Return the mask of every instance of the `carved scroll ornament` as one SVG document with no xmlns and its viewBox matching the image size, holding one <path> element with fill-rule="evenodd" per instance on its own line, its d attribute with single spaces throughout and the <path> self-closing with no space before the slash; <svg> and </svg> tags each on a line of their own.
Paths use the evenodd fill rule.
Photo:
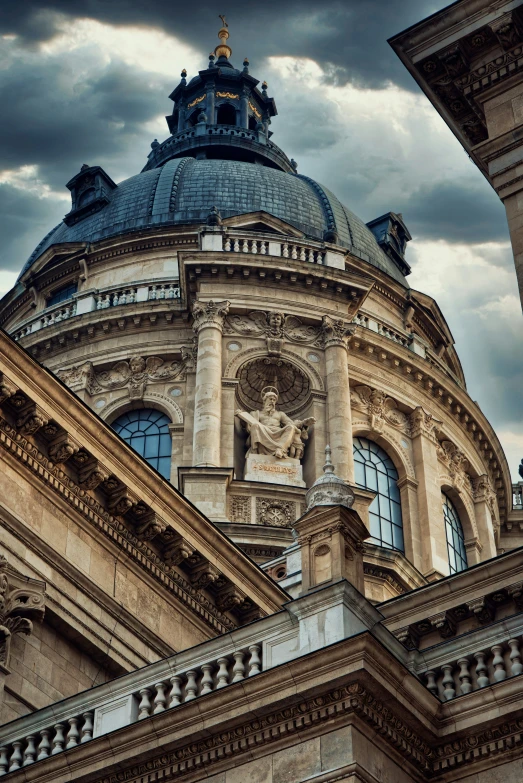
<svg viewBox="0 0 523 783">
<path fill-rule="evenodd" d="M 32 619 L 42 619 L 45 610 L 44 583 L 33 579 L 24 578 L 8 565 L 6 558 L 0 555 L 0 665 L 7 666 L 10 642 L 13 635 L 19 633 L 29 635 L 32 631 Z"/>
</svg>

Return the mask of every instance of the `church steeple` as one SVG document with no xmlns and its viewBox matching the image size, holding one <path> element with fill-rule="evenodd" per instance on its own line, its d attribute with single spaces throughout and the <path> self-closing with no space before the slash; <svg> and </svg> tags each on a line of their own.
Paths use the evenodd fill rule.
<svg viewBox="0 0 523 783">
<path fill-rule="evenodd" d="M 162 144 L 154 145 L 145 169 L 151 169 L 162 165 L 170 159 L 184 156 L 229 159 L 253 162 L 291 172 L 293 168 L 287 157 L 270 139 L 272 134 L 269 129 L 272 117 L 277 114 L 275 102 L 268 94 L 268 85 L 264 80 L 262 84 L 249 73 L 249 60 L 244 57 L 242 70 L 236 69 L 231 61 L 232 49 L 228 44 L 229 28 L 225 16 L 221 15 L 222 25 L 218 32 L 219 43 L 209 55 L 208 67 L 189 79 L 184 68 L 179 83 L 169 97 L 174 102 L 173 113 L 165 118 L 172 136 Z"/>
</svg>

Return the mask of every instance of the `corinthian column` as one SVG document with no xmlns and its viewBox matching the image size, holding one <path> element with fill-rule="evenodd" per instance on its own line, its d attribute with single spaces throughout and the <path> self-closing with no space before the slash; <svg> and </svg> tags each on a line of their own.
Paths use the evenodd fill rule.
<svg viewBox="0 0 523 783">
<path fill-rule="evenodd" d="M 222 335 L 223 323 L 230 306 L 228 301 L 218 302 L 195 302 L 193 308 L 194 328 L 198 338 L 194 406 L 193 449 L 193 462 L 195 466 L 220 467 L 221 393 L 222 359 Z"/>
<path fill-rule="evenodd" d="M 346 481 L 354 482 L 354 469 L 351 413 L 347 353 L 347 340 L 351 332 L 350 326 L 346 325 L 342 320 L 324 316 L 322 322 L 325 350 L 327 401 L 327 427 L 333 462 L 337 475 Z"/>
</svg>

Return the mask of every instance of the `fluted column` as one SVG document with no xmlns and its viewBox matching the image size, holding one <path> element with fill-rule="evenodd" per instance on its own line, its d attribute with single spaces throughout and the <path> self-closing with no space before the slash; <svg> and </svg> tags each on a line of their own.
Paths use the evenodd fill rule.
<svg viewBox="0 0 523 783">
<path fill-rule="evenodd" d="M 351 332 L 350 326 L 344 323 L 342 319 L 335 319 L 325 315 L 322 322 L 325 351 L 327 399 L 327 428 L 332 457 L 337 475 L 347 481 L 354 483 L 354 470 L 351 411 L 347 353 L 347 339 Z"/>
<path fill-rule="evenodd" d="M 216 302 L 195 302 L 193 308 L 194 328 L 198 338 L 194 404 L 193 451 L 193 465 L 220 467 L 220 446 L 222 377 L 222 332 L 224 319 L 229 309 L 229 301 Z"/>
</svg>

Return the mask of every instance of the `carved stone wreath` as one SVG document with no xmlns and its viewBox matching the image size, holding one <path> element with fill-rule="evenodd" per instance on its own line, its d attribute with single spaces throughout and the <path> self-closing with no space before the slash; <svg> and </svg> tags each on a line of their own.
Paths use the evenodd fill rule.
<svg viewBox="0 0 523 783">
<path fill-rule="evenodd" d="M 260 498 L 256 498 L 256 519 L 258 524 L 270 526 L 285 527 L 289 527 L 294 523 L 296 514 L 295 502 L 289 501 L 284 501 Z"/>
<path fill-rule="evenodd" d="M 274 385 L 279 391 L 278 408 L 286 412 L 301 405 L 308 398 L 310 391 L 310 382 L 308 377 L 295 365 L 281 358 L 268 356 L 263 358 L 258 358 L 244 364 L 239 371 L 239 378 L 238 395 L 242 404 L 247 410 L 258 409 L 262 408 L 261 390 L 268 385 Z"/>
</svg>

